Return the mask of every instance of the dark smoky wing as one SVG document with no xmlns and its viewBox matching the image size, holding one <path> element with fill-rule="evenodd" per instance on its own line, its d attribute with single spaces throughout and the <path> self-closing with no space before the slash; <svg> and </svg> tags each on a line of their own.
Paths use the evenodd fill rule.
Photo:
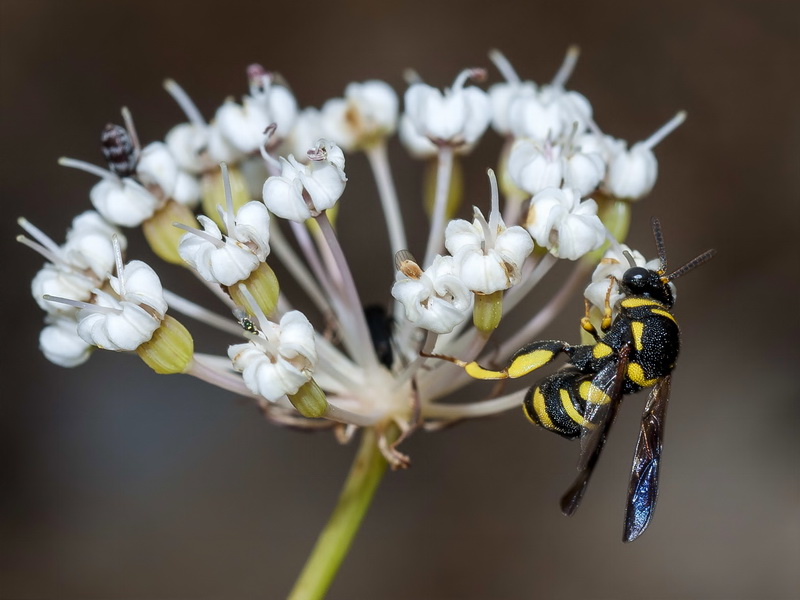
<svg viewBox="0 0 800 600">
<path fill-rule="evenodd" d="M 599 453 L 599 447 L 603 444 L 614 419 L 622 397 L 622 391 L 629 362 L 630 347 L 626 345 L 621 348 L 615 360 L 608 363 L 592 378 L 583 419 L 581 438 L 581 454 L 577 465 L 578 470 L 585 470 L 593 455 Z"/>
<path fill-rule="evenodd" d="M 581 439 L 582 450 L 578 465 L 579 475 L 561 499 L 561 508 L 564 515 L 571 516 L 579 506 L 608 435 L 611 426 L 615 418 L 622 396 L 622 388 L 629 359 L 630 347 L 626 345 L 619 351 L 617 359 L 606 364 L 592 380 L 592 385 L 596 388 L 595 392 L 590 391 L 590 399 L 596 402 L 587 402 Z"/>
<path fill-rule="evenodd" d="M 664 426 L 671 385 L 671 377 L 668 375 L 659 380 L 653 388 L 644 409 L 637 444 L 635 449 L 626 505 L 626 510 L 623 541 L 628 542 L 632 541 L 642 534 L 649 524 L 655 509 L 658 492 L 660 459 L 663 441 Z"/>
</svg>

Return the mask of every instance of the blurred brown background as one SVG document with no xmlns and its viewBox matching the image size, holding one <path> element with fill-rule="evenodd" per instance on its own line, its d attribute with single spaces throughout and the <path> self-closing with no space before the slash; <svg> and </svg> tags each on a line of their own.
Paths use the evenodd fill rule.
<svg viewBox="0 0 800 600">
<path fill-rule="evenodd" d="M 42 316 L 29 295 L 29 281 L 43 261 L 13 241 L 22 214 L 60 241 L 74 214 L 86 209 L 93 177 L 56 166 L 61 154 L 100 163 L 98 133 L 124 103 L 132 109 L 143 142 L 160 139 L 182 116 L 160 85 L 166 75 L 178 79 L 208 117 L 227 95 L 245 93 L 244 67 L 255 60 L 286 75 L 303 107 L 341 94 L 347 82 L 379 77 L 403 92 L 402 69 L 414 66 L 430 84 L 447 85 L 464 66 L 488 66 L 487 50 L 501 48 L 523 76 L 543 83 L 555 72 L 569 43 L 580 43 L 583 52 L 570 86 L 590 98 L 601 128 L 632 141 L 643 139 L 679 109 L 688 110 L 688 122 L 656 149 L 661 172 L 654 193 L 636 209 L 630 243 L 652 254 L 649 216 L 660 215 L 673 266 L 712 246 L 720 251 L 716 260 L 681 281 L 677 311 L 684 333 L 684 349 L 674 381 L 659 507 L 650 531 L 632 546 L 620 542 L 627 477 L 643 396 L 628 399 L 584 504 L 573 520 L 561 516 L 556 502 L 573 477 L 577 447 L 531 427 L 517 413 L 414 437 L 403 447 L 415 461 L 410 471 L 388 474 L 330 594 L 330 598 L 791 598 L 800 595 L 798 436 L 798 250 L 798 13 L 797 2 L 405 2 L 392 5 L 355 0 L 319 5 L 271 2 L 113 2 L 0 0 L 0 188 L 2 243 L 8 277 L 3 296 L 3 399 L 0 408 L 0 598 L 279 598 L 287 593 L 338 494 L 354 448 L 338 446 L 329 434 L 306 435 L 269 426 L 250 405 L 184 377 L 158 377 L 133 358 L 98 352 L 82 368 L 67 370 L 48 364 L 36 349 Z M 340 225 L 357 274 L 386 246 L 383 228 L 362 226 L 380 218 L 364 157 L 351 156 Z M 417 202 L 422 170 L 393 143 L 394 176 L 416 227 L 410 239 L 419 249 L 424 231 Z M 499 143 L 492 134 L 469 161 L 468 202 L 487 202 L 485 168 L 493 165 Z M 582 301 L 578 298 L 544 336 L 574 338 Z M 391 272 L 379 269 L 380 277 L 358 280 L 367 301 L 387 301 Z M 171 287 L 200 291 L 180 270 L 156 266 Z M 201 338 L 201 350 L 221 352 L 225 339 Z M 131 234 L 131 256 L 148 257 L 139 235 Z"/>
</svg>

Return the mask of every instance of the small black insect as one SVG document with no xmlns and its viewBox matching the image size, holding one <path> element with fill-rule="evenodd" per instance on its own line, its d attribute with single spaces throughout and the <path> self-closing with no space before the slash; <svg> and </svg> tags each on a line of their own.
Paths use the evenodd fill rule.
<svg viewBox="0 0 800 600">
<path fill-rule="evenodd" d="M 388 315 L 384 306 L 380 305 L 369 305 L 364 308 L 364 313 L 374 349 L 380 362 L 390 370 L 394 360 L 394 356 L 392 344 L 392 339 L 393 319 Z"/>
<path fill-rule="evenodd" d="M 120 177 L 129 177 L 135 174 L 139 156 L 137 149 L 127 129 L 119 125 L 109 123 L 104 128 L 101 135 L 101 150 L 110 170 Z"/>
</svg>

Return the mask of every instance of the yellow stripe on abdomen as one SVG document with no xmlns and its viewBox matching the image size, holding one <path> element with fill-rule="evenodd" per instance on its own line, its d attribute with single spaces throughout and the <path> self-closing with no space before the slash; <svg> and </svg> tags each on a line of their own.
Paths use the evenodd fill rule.
<svg viewBox="0 0 800 600">
<path fill-rule="evenodd" d="M 560 389 L 559 391 L 562 407 L 571 420 L 578 424 L 583 423 L 583 416 L 575 409 L 568 391 L 564 389 Z"/>
</svg>

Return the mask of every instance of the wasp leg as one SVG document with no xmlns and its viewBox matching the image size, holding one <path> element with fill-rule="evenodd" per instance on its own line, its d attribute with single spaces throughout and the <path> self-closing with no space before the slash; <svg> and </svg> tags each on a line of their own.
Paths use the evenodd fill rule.
<svg viewBox="0 0 800 600">
<path fill-rule="evenodd" d="M 611 293 L 614 285 L 618 281 L 614 276 L 609 276 L 609 286 L 605 296 L 604 305 L 601 322 L 601 330 L 606 333 L 610 328 L 612 324 L 612 308 L 610 302 Z M 597 330 L 591 322 L 589 314 L 590 313 L 591 305 L 588 299 L 585 299 L 585 314 L 581 321 L 581 327 L 595 338 L 595 340 L 599 340 L 599 336 Z"/>
<path fill-rule="evenodd" d="M 574 348 L 565 342 L 554 340 L 532 342 L 514 353 L 505 368 L 498 370 L 486 369 L 474 361 L 470 362 L 461 361 L 454 358 L 440 355 L 423 355 L 447 360 L 463 368 L 470 377 L 483 380 L 495 380 L 521 377 L 549 363 L 560 353 L 568 353 Z"/>
</svg>

